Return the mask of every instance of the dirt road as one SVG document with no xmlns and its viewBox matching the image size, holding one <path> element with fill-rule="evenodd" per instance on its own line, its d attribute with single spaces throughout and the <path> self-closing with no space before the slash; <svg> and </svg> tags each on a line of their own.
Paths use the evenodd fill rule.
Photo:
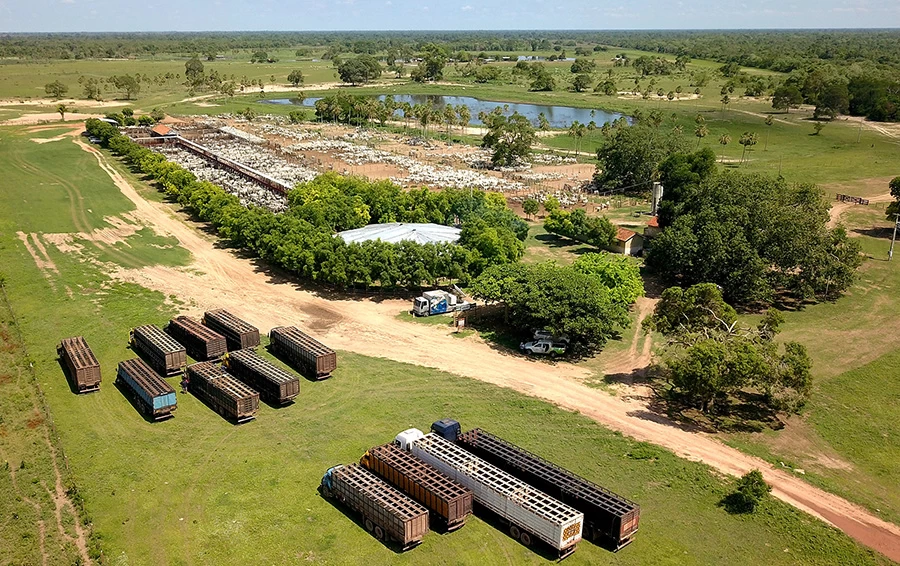
<svg viewBox="0 0 900 566">
<path fill-rule="evenodd" d="M 473 337 L 461 340 L 448 336 L 449 329 L 399 321 L 395 315 L 410 307 L 405 301 L 329 300 L 298 288 L 295 283 L 220 248 L 167 205 L 144 200 L 105 160 L 99 151 L 79 140 L 74 140 L 86 151 L 91 152 L 123 193 L 138 207 L 135 216 L 158 230 L 173 235 L 195 258 L 188 268 L 153 267 L 137 270 L 121 270 L 114 276 L 185 300 L 194 314 L 210 307 L 226 306 L 264 331 L 281 324 L 301 324 L 335 348 L 439 369 L 513 389 L 581 413 L 610 428 L 637 439 L 660 445 L 687 459 L 703 462 L 722 472 L 737 476 L 753 468 L 761 469 L 777 497 L 836 526 L 860 542 L 900 562 L 900 528 L 843 499 L 812 486 L 797 477 L 725 445 L 708 435 L 684 430 L 662 416 L 651 412 L 640 398 L 622 399 L 580 384 L 588 372 L 571 364 L 550 365 L 503 352 Z"/>
</svg>

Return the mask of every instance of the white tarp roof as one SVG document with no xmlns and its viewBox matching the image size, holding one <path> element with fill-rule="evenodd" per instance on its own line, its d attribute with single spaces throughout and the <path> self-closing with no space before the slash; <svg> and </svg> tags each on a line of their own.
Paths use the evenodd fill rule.
<svg viewBox="0 0 900 566">
<path fill-rule="evenodd" d="M 432 243 L 454 243 L 459 239 L 461 230 L 457 228 L 429 223 L 385 223 L 368 225 L 362 228 L 345 231 L 337 234 L 347 243 L 379 240 L 389 243 L 397 243 L 403 241 L 413 241 L 421 244 Z"/>
</svg>

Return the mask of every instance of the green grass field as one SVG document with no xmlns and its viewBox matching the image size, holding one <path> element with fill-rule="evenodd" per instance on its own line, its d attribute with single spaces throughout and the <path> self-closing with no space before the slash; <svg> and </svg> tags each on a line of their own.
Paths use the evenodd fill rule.
<svg viewBox="0 0 900 566">
<path fill-rule="evenodd" d="M 430 534 L 420 548 L 401 555 L 379 544 L 341 510 L 320 498 L 314 489 L 327 466 L 354 461 L 368 448 L 411 426 L 425 428 L 436 418 L 455 415 L 466 426 L 484 426 L 642 503 L 642 529 L 636 542 L 616 555 L 584 542 L 572 558 L 574 564 L 719 564 L 723 563 L 840 564 L 885 563 L 840 533 L 772 499 L 754 516 L 731 516 L 717 505 L 731 484 L 702 466 L 608 431 L 588 419 L 510 391 L 427 369 L 343 353 L 333 379 L 320 383 L 303 382 L 297 404 L 277 410 L 263 405 L 256 421 L 235 427 L 190 396 L 180 395 L 175 419 L 153 424 L 144 421 L 111 382 L 116 363 L 133 355 L 127 348 L 127 331 L 136 324 L 165 322 L 174 312 L 164 296 L 135 285 L 113 282 L 89 254 L 64 253 L 49 245 L 46 256 L 57 268 L 51 272 L 39 269 L 14 232 L 72 232 L 104 226 L 103 216 L 126 214 L 132 207 L 97 167 L 94 158 L 66 140 L 39 145 L 29 140 L 31 134 L 3 129 L 0 161 L 14 180 L 2 194 L 0 228 L 0 261 L 41 389 L 45 392 L 86 511 L 109 562 L 133 564 L 359 563 L 444 564 L 451 555 L 454 563 L 539 563 L 545 560 L 478 518 L 453 535 Z M 84 334 L 103 365 L 105 380 L 100 393 L 73 396 L 55 359 L 55 345 L 62 336 Z M 176 248 L 162 252 L 138 233 L 127 238 L 127 251 L 102 259 L 114 265 L 183 264 L 187 256 Z M 39 207 L 26 202 L 39 186 L 44 197 Z"/>
</svg>

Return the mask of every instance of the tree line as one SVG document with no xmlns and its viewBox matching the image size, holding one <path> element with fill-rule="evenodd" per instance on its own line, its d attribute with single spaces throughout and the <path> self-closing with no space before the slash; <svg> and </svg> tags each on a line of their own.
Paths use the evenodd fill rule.
<svg viewBox="0 0 900 566">
<path fill-rule="evenodd" d="M 852 283 L 863 258 L 858 243 L 848 237 L 843 227 L 828 228 L 829 206 L 816 186 L 808 183 L 790 184 L 776 176 L 717 170 L 713 150 L 706 148 L 694 153 L 676 153 L 659 165 L 659 177 L 665 189 L 660 207 L 659 222 L 666 229 L 650 243 L 646 265 L 668 281 L 682 285 L 713 282 L 720 286 L 727 300 L 742 305 L 764 305 L 786 300 L 829 300 L 839 297 Z"/>
<path fill-rule="evenodd" d="M 109 124 L 93 119 L 86 122 L 87 130 L 131 166 L 154 179 L 169 196 L 193 210 L 199 218 L 210 223 L 235 246 L 246 249 L 277 266 L 310 281 L 337 287 L 355 286 L 416 287 L 423 284 L 434 285 L 443 280 L 468 281 L 489 266 L 518 261 L 523 256 L 527 225 L 508 208 L 502 195 L 476 190 L 447 189 L 442 191 L 416 190 L 407 192 L 388 181 L 375 181 L 326 173 L 307 183 L 301 184 L 288 193 L 289 208 L 285 213 L 275 214 L 264 208 L 243 206 L 238 199 L 212 183 L 198 180 L 193 174 L 159 154 L 134 142 Z M 384 222 L 430 222 L 462 225 L 462 234 L 458 244 L 419 244 L 412 242 L 390 244 L 379 241 L 347 243 L 333 232 Z"/>
</svg>

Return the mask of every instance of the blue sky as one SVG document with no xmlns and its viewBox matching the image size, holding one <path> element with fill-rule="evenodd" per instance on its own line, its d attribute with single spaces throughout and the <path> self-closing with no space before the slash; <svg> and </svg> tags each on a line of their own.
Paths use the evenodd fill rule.
<svg viewBox="0 0 900 566">
<path fill-rule="evenodd" d="M 0 0 L 0 32 L 100 31 L 308 30 L 442 30 L 503 29 L 666 29 L 809 28 L 871 28 L 900 27 L 900 0 L 500 0 L 142 0 Z"/>
</svg>

